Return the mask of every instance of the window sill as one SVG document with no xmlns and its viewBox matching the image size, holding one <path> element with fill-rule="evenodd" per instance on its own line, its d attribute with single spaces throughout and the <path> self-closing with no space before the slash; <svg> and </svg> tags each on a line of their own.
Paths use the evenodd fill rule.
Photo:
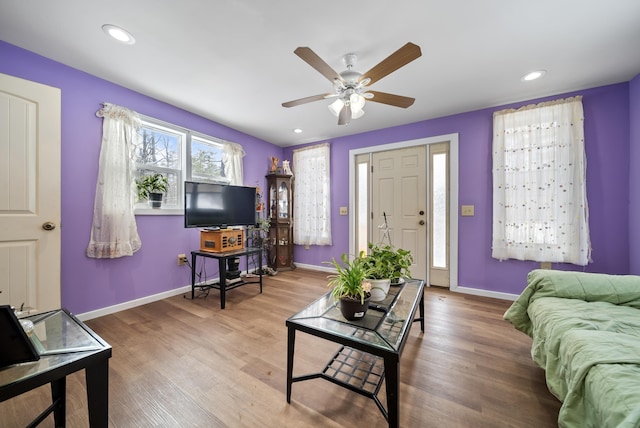
<svg viewBox="0 0 640 428">
<path fill-rule="evenodd" d="M 181 208 L 155 208 L 157 209 L 145 207 L 143 208 L 136 208 L 133 214 L 137 216 L 140 215 L 154 215 L 152 216 L 161 215 L 184 215 L 184 210 Z"/>
</svg>

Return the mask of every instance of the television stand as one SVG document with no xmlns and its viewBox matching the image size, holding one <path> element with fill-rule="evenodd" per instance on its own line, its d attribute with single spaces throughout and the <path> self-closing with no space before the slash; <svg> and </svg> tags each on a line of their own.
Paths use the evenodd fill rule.
<svg viewBox="0 0 640 428">
<path fill-rule="evenodd" d="M 223 252 L 191 251 L 191 299 L 195 298 L 195 288 L 206 289 L 218 289 L 220 292 L 220 299 L 221 309 L 225 309 L 226 292 L 232 289 L 249 284 L 259 284 L 260 293 L 262 293 L 262 248 L 257 248 L 247 247 L 241 249 Z M 248 271 L 248 256 L 258 254 L 259 281 L 249 281 L 233 274 L 229 277 L 227 267 L 230 261 L 238 259 L 242 256 L 245 256 Z M 196 265 L 198 257 L 203 257 L 217 259 L 219 268 L 219 282 L 212 284 L 196 284 Z M 231 265 L 236 264 L 233 261 Z"/>
</svg>

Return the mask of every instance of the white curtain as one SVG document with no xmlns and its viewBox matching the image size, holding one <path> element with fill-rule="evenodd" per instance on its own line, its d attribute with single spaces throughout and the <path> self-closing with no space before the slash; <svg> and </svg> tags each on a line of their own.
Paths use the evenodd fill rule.
<svg viewBox="0 0 640 428">
<path fill-rule="evenodd" d="M 245 156 L 245 152 L 240 144 L 229 142 L 224 143 L 223 155 L 224 171 L 226 177 L 230 179 L 230 185 L 243 185 L 243 157 Z"/>
<path fill-rule="evenodd" d="M 89 258 L 115 258 L 131 255 L 142 247 L 135 220 L 134 207 L 137 197 L 135 179 L 134 149 L 141 137 L 138 131 L 140 127 L 140 119 L 136 112 L 106 102 L 96 115 L 103 118 L 103 133 L 95 198 L 93 221 L 90 240 L 86 253 Z"/>
<path fill-rule="evenodd" d="M 293 151 L 293 168 L 296 174 L 294 190 L 294 224 L 293 229 L 294 243 L 300 245 L 331 245 L 330 186 L 330 146 L 326 143 Z"/>
<path fill-rule="evenodd" d="M 507 259 L 530 260 L 544 262 L 562 262 L 585 266 L 591 259 L 591 253 L 586 192 L 586 158 L 585 154 L 582 97 L 575 97 L 521 108 L 517 110 L 505 110 L 494 113 L 493 165 L 493 230 L 492 257 L 502 260 Z"/>
</svg>

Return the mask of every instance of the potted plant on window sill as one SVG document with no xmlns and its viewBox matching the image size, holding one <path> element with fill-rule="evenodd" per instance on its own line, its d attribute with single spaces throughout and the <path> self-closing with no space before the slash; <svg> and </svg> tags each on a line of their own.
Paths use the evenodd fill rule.
<svg viewBox="0 0 640 428">
<path fill-rule="evenodd" d="M 164 195 L 168 189 L 168 181 L 166 177 L 159 173 L 156 173 L 142 177 L 136 179 L 136 183 L 139 200 L 147 200 L 151 208 L 160 208 L 161 206 Z"/>
<path fill-rule="evenodd" d="M 342 265 L 333 257 L 331 262 L 324 262 L 332 265 L 338 273 L 328 276 L 329 280 L 328 286 L 332 288 L 331 294 L 339 303 L 339 308 L 343 316 L 348 320 L 355 320 L 362 319 L 366 314 L 369 304 L 371 285 L 365 278 L 365 274 L 362 263 L 364 254 L 362 253 L 352 261 L 348 260 L 347 254 L 342 254 L 341 259 Z"/>
</svg>

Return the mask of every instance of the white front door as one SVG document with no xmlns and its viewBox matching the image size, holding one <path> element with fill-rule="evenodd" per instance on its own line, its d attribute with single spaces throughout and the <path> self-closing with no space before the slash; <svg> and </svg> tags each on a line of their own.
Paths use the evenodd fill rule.
<svg viewBox="0 0 640 428">
<path fill-rule="evenodd" d="M 426 161 L 426 145 L 373 153 L 372 160 L 373 169 L 372 174 L 372 241 L 391 244 L 395 247 L 410 251 L 414 259 L 414 263 L 410 269 L 412 277 L 426 279 L 427 223 L 427 203 L 426 176 L 427 172 Z M 385 236 L 385 217 L 388 228 L 388 236 Z"/>
<path fill-rule="evenodd" d="M 60 274 L 60 257 L 61 235 L 60 226 L 61 210 L 60 193 L 61 119 L 61 93 L 59 89 L 0 73 L 0 304 L 9 304 L 18 308 L 22 305 L 40 310 L 54 309 L 61 307 Z"/>
</svg>

